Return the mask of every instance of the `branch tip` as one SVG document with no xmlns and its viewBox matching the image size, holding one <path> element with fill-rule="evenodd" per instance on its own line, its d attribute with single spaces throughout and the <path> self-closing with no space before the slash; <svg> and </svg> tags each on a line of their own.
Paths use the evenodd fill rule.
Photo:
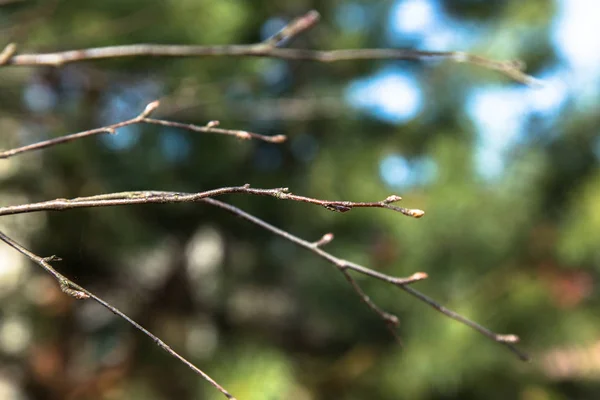
<svg viewBox="0 0 600 400">
<path fill-rule="evenodd" d="M 320 247 L 325 245 L 331 242 L 334 238 L 334 234 L 332 233 L 328 233 L 324 235 L 323 235 L 321 239 L 320 239 L 316 242 L 314 242 L 314 246 L 316 247 Z"/>
<path fill-rule="evenodd" d="M 17 47 L 16 43 L 9 43 L 0 53 L 0 65 L 2 65 L 6 64 L 11 57 L 16 53 Z"/>
<path fill-rule="evenodd" d="M 402 197 L 401 197 L 397 195 L 389 195 L 382 203 L 389 204 L 402 200 Z"/>
<path fill-rule="evenodd" d="M 408 215 L 415 218 L 419 218 L 423 217 L 425 213 L 423 210 L 417 209 L 409 209 L 408 211 Z"/>
<path fill-rule="evenodd" d="M 428 278 L 428 274 L 423 272 L 417 272 L 413 274 L 409 279 L 413 279 L 414 281 L 423 280 Z"/>
<path fill-rule="evenodd" d="M 147 105 L 144 110 L 139 116 L 141 118 L 146 118 L 150 116 L 159 106 L 160 105 L 160 101 L 159 100 L 155 100 Z"/>
<path fill-rule="evenodd" d="M 271 137 L 270 138 L 270 142 L 273 143 L 282 143 L 286 141 L 287 140 L 287 136 L 283 135 L 276 135 Z"/>
<path fill-rule="evenodd" d="M 423 272 L 417 272 L 406 278 L 393 278 L 391 281 L 396 285 L 401 286 L 419 281 L 428 278 L 427 274 Z"/>
<path fill-rule="evenodd" d="M 302 25 L 302 30 L 306 30 L 310 28 L 318 23 L 321 17 L 320 13 L 316 10 L 313 9 L 308 12 L 297 20 L 299 25 Z"/>
<path fill-rule="evenodd" d="M 319 21 L 320 17 L 319 11 L 311 10 L 306 14 L 291 21 L 279 31 L 264 41 L 261 45 L 271 49 L 281 44 L 285 41 L 290 39 L 311 28 Z"/>
</svg>

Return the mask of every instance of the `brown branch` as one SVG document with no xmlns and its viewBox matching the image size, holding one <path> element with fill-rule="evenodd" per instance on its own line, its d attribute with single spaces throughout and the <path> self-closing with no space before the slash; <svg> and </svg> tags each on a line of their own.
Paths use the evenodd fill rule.
<svg viewBox="0 0 600 400">
<path fill-rule="evenodd" d="M 127 126 L 141 123 L 165 126 L 183 129 L 195 132 L 218 134 L 232 136 L 242 139 L 256 139 L 272 143 L 283 143 L 287 138 L 283 135 L 267 136 L 240 130 L 233 130 L 217 128 L 219 121 L 211 121 L 205 126 L 200 126 L 196 125 L 164 120 L 148 118 L 159 106 L 159 101 L 155 101 L 148 104 L 142 113 L 131 119 L 103 127 L 76 133 L 67 135 L 12 149 L 0 152 L 0 159 L 5 159 L 21 153 L 38 150 L 83 138 L 101 134 L 116 134 L 117 129 Z"/>
<path fill-rule="evenodd" d="M 9 43 L 0 53 L 0 66 L 5 65 L 12 56 L 16 53 L 17 49 L 17 47 L 15 43 Z"/>
<path fill-rule="evenodd" d="M 441 305 L 429 297 L 408 285 L 412 282 L 426 278 L 426 274 L 418 272 L 407 278 L 398 278 L 379 273 L 368 268 L 336 257 L 320 248 L 321 244 L 332 240 L 332 236 L 313 243 L 304 240 L 288 232 L 278 228 L 232 205 L 210 198 L 206 198 L 201 201 L 217 207 L 224 209 L 261 227 L 283 238 L 309 250 L 333 264 L 348 277 L 348 269 L 364 274 L 394 285 L 443 314 L 473 329 L 494 341 L 504 345 L 524 361 L 529 361 L 529 356 L 513 345 L 519 341 L 518 336 L 511 334 L 498 334 L 471 320 Z M 349 280 L 355 291 L 368 306 L 378 314 L 389 326 L 397 324 L 397 317 L 382 310 L 373 303 L 350 276 Z"/>
<path fill-rule="evenodd" d="M 392 195 L 380 202 L 359 202 L 323 200 L 293 194 L 286 188 L 262 189 L 251 188 L 249 184 L 242 186 L 221 188 L 197 193 L 192 193 L 157 191 L 134 191 L 113 193 L 68 199 L 58 199 L 42 202 L 0 207 L 0 216 L 43 211 L 61 211 L 70 209 L 141 204 L 152 204 L 183 203 L 197 202 L 203 199 L 227 194 L 240 193 L 274 197 L 278 199 L 309 203 L 319 205 L 332 211 L 341 212 L 347 212 L 354 208 L 386 208 L 417 219 L 424 215 L 424 211 L 416 209 L 409 209 L 388 204 L 400 200 L 400 196 Z"/>
<path fill-rule="evenodd" d="M 419 61 L 433 59 L 441 59 L 459 63 L 466 63 L 497 71 L 516 81 L 529 85 L 540 85 L 541 81 L 524 73 L 524 63 L 512 61 L 499 61 L 461 51 L 424 51 L 408 49 L 349 49 L 325 51 L 276 48 L 277 45 L 292 38 L 316 25 L 319 18 L 318 12 L 313 10 L 293 21 L 272 37 L 260 43 L 245 45 L 206 46 L 186 45 L 173 45 L 139 44 L 90 48 L 51 53 L 14 55 L 7 59 L 5 65 L 24 66 L 61 66 L 65 64 L 90 60 L 114 58 L 147 56 L 156 57 L 262 57 L 292 60 L 312 61 L 326 63 L 354 60 L 381 59 Z"/>
<path fill-rule="evenodd" d="M 71 296 L 78 299 L 92 299 L 118 316 L 122 318 L 137 329 L 149 337 L 161 348 L 169 354 L 183 363 L 193 371 L 211 384 L 230 400 L 236 400 L 231 394 L 208 375 L 170 347 L 163 341 L 133 320 L 124 313 L 89 291 L 70 280 L 55 270 L 49 263 L 51 261 L 61 261 L 57 256 L 44 257 L 40 257 L 25 248 L 0 231 L 0 239 L 36 263 L 56 279 L 62 291 Z"/>
</svg>

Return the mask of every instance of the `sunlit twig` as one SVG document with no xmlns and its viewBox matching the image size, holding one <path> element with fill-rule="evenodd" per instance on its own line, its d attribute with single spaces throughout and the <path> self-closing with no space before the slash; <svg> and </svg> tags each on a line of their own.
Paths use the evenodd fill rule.
<svg viewBox="0 0 600 400">
<path fill-rule="evenodd" d="M 138 124 L 151 124 L 183 129 L 196 132 L 226 135 L 233 136 L 242 139 L 255 139 L 273 143 L 283 143 L 287 138 L 283 135 L 267 136 L 241 130 L 234 130 L 217 128 L 219 121 L 211 121 L 204 126 L 201 126 L 172 121 L 149 118 L 152 112 L 156 110 L 160 104 L 157 100 L 148 104 L 142 113 L 131 119 L 103 127 L 80 132 L 63 136 L 0 152 L 0 159 L 5 159 L 21 153 L 37 150 L 80 139 L 101 134 L 116 134 L 118 129 L 131 125 Z"/>
</svg>

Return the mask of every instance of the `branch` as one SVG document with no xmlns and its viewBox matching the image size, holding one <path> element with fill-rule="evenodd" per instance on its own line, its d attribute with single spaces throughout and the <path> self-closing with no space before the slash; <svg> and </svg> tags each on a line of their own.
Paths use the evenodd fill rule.
<svg viewBox="0 0 600 400">
<path fill-rule="evenodd" d="M 241 193 L 262 196 L 268 196 L 283 200 L 289 200 L 319 205 L 332 211 L 339 212 L 347 212 L 354 208 L 386 208 L 414 218 L 419 218 L 424 215 L 424 211 L 417 209 L 411 209 L 395 206 L 389 203 L 401 200 L 400 196 L 392 195 L 382 201 L 376 202 L 359 202 L 323 200 L 297 195 L 290 193 L 288 188 L 260 189 L 251 188 L 249 184 L 242 186 L 221 188 L 197 193 L 192 193 L 157 191 L 134 191 L 113 193 L 68 199 L 57 199 L 48 201 L 11 206 L 0 207 L 0 216 L 43 211 L 61 211 L 70 209 L 141 204 L 191 203 L 200 201 L 206 198 L 218 196 L 226 194 Z"/>
<path fill-rule="evenodd" d="M 344 275 L 360 298 L 385 321 L 388 328 L 393 329 L 398 325 L 398 318 L 394 315 L 383 311 L 366 295 L 348 271 L 353 271 L 382 281 L 397 286 L 445 315 L 474 329 L 491 339 L 506 346 L 523 360 L 528 360 L 528 356 L 513 345 L 520 339 L 515 335 L 505 335 L 497 334 L 459 314 L 442 306 L 430 298 L 407 285 L 426 278 L 427 274 L 418 272 L 407 278 L 393 277 L 352 262 L 338 258 L 320 248 L 334 239 L 332 234 L 326 234 L 319 241 L 311 243 L 278 228 L 231 205 L 210 198 L 224 194 L 241 193 L 273 197 L 281 199 L 303 202 L 322 206 L 332 211 L 346 212 L 354 208 L 385 208 L 400 212 L 405 215 L 418 218 L 424 215 L 423 211 L 400 208 L 389 204 L 400 200 L 400 196 L 392 195 L 379 202 L 358 202 L 322 200 L 291 194 L 287 188 L 265 189 L 254 189 L 247 185 L 243 186 L 222 188 L 198 193 L 188 193 L 153 191 L 140 191 L 113 193 L 70 199 L 58 199 L 44 202 L 13 206 L 0 207 L 0 216 L 42 211 L 59 211 L 76 208 L 99 207 L 124 205 L 158 203 L 204 202 L 222 208 L 313 252 L 336 266 Z"/>
<path fill-rule="evenodd" d="M 210 121 L 207 125 L 203 126 L 150 118 L 149 117 L 160 105 L 159 101 L 155 101 L 148 104 L 142 113 L 131 119 L 103 127 L 76 133 L 63 136 L 9 150 L 0 152 L 0 159 L 5 159 L 21 153 L 37 150 L 76 140 L 83 138 L 101 134 L 116 134 L 116 130 L 126 126 L 143 123 L 183 129 L 195 132 L 209 133 L 233 136 L 242 139 L 256 139 L 272 143 L 283 143 L 287 138 L 283 135 L 267 136 L 240 130 L 234 130 L 215 128 L 219 125 L 219 121 Z"/>
<path fill-rule="evenodd" d="M 182 356 L 172 349 L 160 339 L 119 310 L 94 294 L 70 280 L 55 270 L 49 263 L 51 261 L 61 261 L 57 256 L 40 257 L 25 248 L 0 231 L 0 239 L 36 263 L 56 279 L 62 291 L 67 294 L 77 299 L 92 299 L 118 316 L 122 318 L 137 329 L 149 337 L 161 348 L 169 354 L 182 362 L 193 371 L 211 384 L 230 400 L 236 400 L 231 394 L 208 375 Z"/>
<path fill-rule="evenodd" d="M 279 32 L 261 43 L 245 45 L 205 46 L 187 45 L 172 45 L 138 44 L 90 48 L 51 53 L 13 55 L 6 60 L 5 65 L 24 66 L 52 66 L 59 67 L 65 64 L 90 60 L 143 56 L 162 57 L 263 57 L 290 60 L 312 61 L 326 63 L 354 60 L 379 59 L 420 61 L 431 59 L 441 59 L 459 63 L 466 63 L 497 71 L 518 82 L 529 85 L 540 85 L 541 81 L 524 73 L 524 63 L 516 61 L 499 61 L 461 51 L 424 51 L 408 49 L 352 49 L 325 51 L 280 48 L 276 46 L 315 26 L 319 19 L 318 11 L 313 10 L 294 20 Z"/>
<path fill-rule="evenodd" d="M 309 250 L 333 264 L 342 272 L 352 285 L 355 292 L 360 296 L 362 300 L 384 320 L 388 326 L 395 326 L 399 323 L 397 317 L 382 310 L 373 303 L 370 299 L 360 288 L 357 283 L 348 272 L 349 269 L 394 285 L 443 314 L 473 329 L 494 341 L 504 345 L 519 357 L 523 361 L 529 361 L 529 356 L 513 345 L 519 341 L 518 336 L 511 334 L 498 334 L 467 318 L 441 305 L 429 297 L 408 285 L 413 282 L 424 279 L 428 276 L 424 273 L 418 272 L 407 278 L 399 278 L 386 275 L 357 264 L 338 258 L 320 248 L 320 246 L 332 240 L 334 235 L 328 234 L 317 242 L 311 243 L 276 227 L 236 207 L 211 198 L 206 198 L 201 201 L 217 207 L 224 209 L 261 227 L 283 238 Z"/>
</svg>

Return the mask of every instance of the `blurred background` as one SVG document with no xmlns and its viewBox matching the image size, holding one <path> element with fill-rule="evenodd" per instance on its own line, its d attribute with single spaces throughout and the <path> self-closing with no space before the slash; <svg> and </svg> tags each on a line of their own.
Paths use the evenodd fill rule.
<svg viewBox="0 0 600 400">
<path fill-rule="evenodd" d="M 120 129 L 117 135 L 100 136 L 0 161 L 0 202 L 6 205 L 127 190 L 199 191 L 247 183 L 264 188 L 288 186 L 293 192 L 322 199 L 376 201 L 395 193 L 403 197 L 403 206 L 427 211 L 418 221 L 383 209 L 358 209 L 341 215 L 313 205 L 236 194 L 222 199 L 311 242 L 332 231 L 336 239 L 326 247 L 333 254 L 392 275 L 404 276 L 424 270 L 431 278 L 414 286 L 433 298 L 497 332 L 518 334 L 534 361 L 524 364 L 506 349 L 384 283 L 357 276 L 365 291 L 383 308 L 400 316 L 403 347 L 397 344 L 380 319 L 359 300 L 342 275 L 322 259 L 247 222 L 204 204 L 149 205 L 8 216 L 0 219 L 1 230 L 42 256 L 56 254 L 64 259 L 54 267 L 130 315 L 217 380 L 239 399 L 512 399 L 600 399 L 600 297 L 596 288 L 600 266 L 600 53 L 599 4 L 592 0 L 437 1 L 433 0 L 360 1 L 126 0 L 0 0 L 0 47 L 14 40 L 22 53 L 136 43 L 191 44 L 246 44 L 264 40 L 292 19 L 315 7 L 322 15 L 321 23 L 286 46 L 321 50 L 378 47 L 468 51 L 494 59 L 523 59 L 529 73 L 547 82 L 543 89 L 528 88 L 490 70 L 450 62 L 352 61 L 330 64 L 247 58 L 131 58 L 78 63 L 58 68 L 9 66 L 0 69 L 0 147 L 5 149 L 129 119 L 155 99 L 162 99 L 155 117 L 203 125 L 210 120 L 221 120 L 221 127 L 288 136 L 288 142 L 279 145 L 142 125 Z M 129 325 L 91 301 L 79 301 L 62 294 L 52 278 L 10 247 L 0 244 L 0 399 L 220 399 L 225 397 Z"/>
</svg>

